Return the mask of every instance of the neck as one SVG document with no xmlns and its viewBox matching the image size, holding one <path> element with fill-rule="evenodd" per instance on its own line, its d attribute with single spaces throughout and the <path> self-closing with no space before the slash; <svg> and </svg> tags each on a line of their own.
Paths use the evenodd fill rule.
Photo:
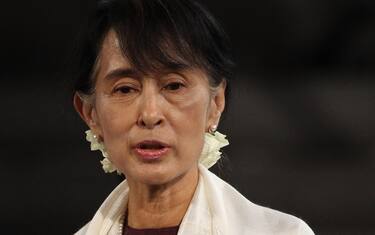
<svg viewBox="0 0 375 235">
<path fill-rule="evenodd" d="M 151 228 L 159 228 L 176 226 L 180 224 L 187 210 L 195 191 L 198 181 L 198 169 L 193 169 L 181 176 L 171 182 L 161 185 L 147 185 L 128 179 L 129 187 L 128 215 L 127 222 L 130 227 L 142 229 Z"/>
</svg>

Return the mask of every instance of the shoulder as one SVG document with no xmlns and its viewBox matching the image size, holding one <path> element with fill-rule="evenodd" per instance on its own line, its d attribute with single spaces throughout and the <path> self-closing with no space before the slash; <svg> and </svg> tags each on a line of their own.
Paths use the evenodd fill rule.
<svg viewBox="0 0 375 235">
<path fill-rule="evenodd" d="M 253 230 L 254 227 L 257 230 L 266 232 L 268 234 L 277 234 L 300 235 L 310 235 L 314 234 L 310 227 L 301 219 L 295 216 L 288 214 L 269 208 L 265 207 L 249 202 L 248 206 L 243 209 L 248 212 L 254 211 L 253 215 L 249 218 L 247 220 L 251 227 L 249 229 Z"/>
<path fill-rule="evenodd" d="M 201 175 L 203 176 L 205 183 L 205 187 L 213 208 L 214 213 L 219 214 L 222 218 L 220 222 L 221 223 L 226 220 L 229 228 L 241 228 L 243 234 L 270 234 L 307 235 L 314 234 L 310 227 L 302 220 L 294 216 L 269 208 L 261 206 L 251 202 L 247 199 L 233 187 L 206 169 L 201 169 Z"/>
<path fill-rule="evenodd" d="M 123 213 L 126 209 L 127 199 L 129 188 L 126 180 L 122 181 L 109 195 L 104 201 L 91 220 L 84 226 L 80 230 L 75 233 L 75 235 L 96 234 L 106 234 L 112 229 L 119 225 L 119 221 Z"/>
<path fill-rule="evenodd" d="M 74 234 L 75 235 L 85 235 L 88 229 L 90 222 L 89 222 L 86 224 L 81 228 L 79 228 L 81 229 Z"/>
</svg>

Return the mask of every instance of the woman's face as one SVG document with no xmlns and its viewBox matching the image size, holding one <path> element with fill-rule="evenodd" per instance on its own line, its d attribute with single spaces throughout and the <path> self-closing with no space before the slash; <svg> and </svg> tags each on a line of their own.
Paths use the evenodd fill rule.
<svg viewBox="0 0 375 235">
<path fill-rule="evenodd" d="M 164 184 L 197 169 L 198 160 L 204 144 L 204 134 L 211 125 L 216 125 L 224 106 L 224 84 L 214 91 L 210 90 L 208 79 L 205 73 L 197 69 L 189 69 L 181 71 L 165 71 L 157 74 L 143 75 L 138 73 L 132 68 L 127 59 L 123 57 L 115 33 L 110 31 L 103 43 L 97 68 L 95 90 L 95 94 L 91 103 L 83 102 L 83 117 L 94 133 L 100 136 L 103 141 L 112 163 L 125 174 L 127 178 L 149 184 Z"/>
</svg>

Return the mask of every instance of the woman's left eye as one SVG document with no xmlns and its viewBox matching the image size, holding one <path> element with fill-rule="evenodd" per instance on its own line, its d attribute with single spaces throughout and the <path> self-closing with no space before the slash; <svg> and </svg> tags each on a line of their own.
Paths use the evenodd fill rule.
<svg viewBox="0 0 375 235">
<path fill-rule="evenodd" d="M 164 88 L 168 90 L 175 91 L 180 89 L 185 86 L 183 85 L 185 84 L 183 84 L 179 82 L 172 82 L 168 84 L 164 87 Z"/>
</svg>

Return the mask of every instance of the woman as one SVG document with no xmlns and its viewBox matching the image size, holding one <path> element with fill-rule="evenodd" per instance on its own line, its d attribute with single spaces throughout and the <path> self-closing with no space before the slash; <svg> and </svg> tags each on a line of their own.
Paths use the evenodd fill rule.
<svg viewBox="0 0 375 235">
<path fill-rule="evenodd" d="M 232 187 L 207 170 L 220 158 L 220 148 L 228 144 L 225 136 L 215 131 L 226 102 L 227 83 L 232 66 L 224 33 L 210 14 L 197 3 L 189 0 L 111 0 L 99 2 L 84 44 L 79 77 L 76 83 L 74 102 L 75 108 L 90 129 L 87 133 L 87 140 L 91 142 L 92 150 L 101 150 L 105 159 L 101 162 L 105 171 L 123 173 L 127 178 L 107 198 L 89 223 L 76 234 L 177 234 L 181 235 L 214 234 L 313 234 L 310 228 L 298 218 L 251 203 Z"/>
</svg>

